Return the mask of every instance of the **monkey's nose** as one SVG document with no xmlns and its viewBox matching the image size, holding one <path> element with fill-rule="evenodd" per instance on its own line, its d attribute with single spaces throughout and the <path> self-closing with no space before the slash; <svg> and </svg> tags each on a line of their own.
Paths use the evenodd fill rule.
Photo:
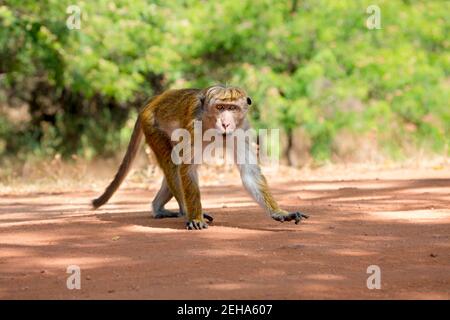
<svg viewBox="0 0 450 320">
<path fill-rule="evenodd" d="M 227 123 L 222 123 L 222 126 L 225 130 L 231 125 Z"/>
</svg>

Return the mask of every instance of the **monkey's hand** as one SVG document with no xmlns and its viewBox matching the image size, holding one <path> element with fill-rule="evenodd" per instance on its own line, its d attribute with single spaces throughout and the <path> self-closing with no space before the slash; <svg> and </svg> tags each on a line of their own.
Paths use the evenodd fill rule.
<svg viewBox="0 0 450 320">
<path fill-rule="evenodd" d="M 298 224 L 303 218 L 305 219 L 309 218 L 309 216 L 300 212 L 294 212 L 290 213 L 285 211 L 280 211 L 282 212 L 276 212 L 271 214 L 271 217 L 275 220 L 281 222 L 295 220 L 295 224 Z"/>
<path fill-rule="evenodd" d="M 202 219 L 193 219 L 186 222 L 186 228 L 189 230 L 199 230 L 208 228 L 208 226 L 207 222 Z"/>
</svg>

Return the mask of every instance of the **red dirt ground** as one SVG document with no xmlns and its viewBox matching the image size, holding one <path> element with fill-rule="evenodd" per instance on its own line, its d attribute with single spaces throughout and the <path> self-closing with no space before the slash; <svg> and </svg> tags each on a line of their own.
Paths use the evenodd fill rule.
<svg viewBox="0 0 450 320">
<path fill-rule="evenodd" d="M 273 221 L 254 204 L 240 185 L 212 186 L 203 188 L 203 208 L 216 218 L 208 230 L 185 231 L 183 219 L 151 219 L 149 203 L 155 193 L 154 186 L 149 190 L 132 188 L 122 189 L 100 210 L 91 212 L 88 201 L 98 194 L 93 192 L 12 194 L 0 196 L 0 299 L 7 299 L 245 299 L 417 299 L 449 299 L 450 287 L 450 174 L 410 179 L 408 172 L 395 175 L 386 175 L 380 179 L 360 179 L 342 180 L 332 176 L 327 179 L 271 183 L 273 191 L 283 208 L 309 213 L 311 218 L 298 225 Z M 369 290 L 366 285 L 367 269 L 371 264 L 381 267 L 381 290 Z M 68 265 L 78 265 L 81 269 L 81 290 L 68 290 L 66 285 Z"/>
</svg>

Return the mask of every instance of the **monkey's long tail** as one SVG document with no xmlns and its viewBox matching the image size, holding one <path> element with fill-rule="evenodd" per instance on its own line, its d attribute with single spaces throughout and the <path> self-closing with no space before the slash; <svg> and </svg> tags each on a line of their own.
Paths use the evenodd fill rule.
<svg viewBox="0 0 450 320">
<path fill-rule="evenodd" d="M 95 210 L 96 209 L 103 205 L 111 198 L 114 193 L 119 187 L 125 178 L 131 167 L 132 162 L 135 158 L 142 139 L 143 133 L 140 117 L 138 117 L 134 127 L 130 142 L 127 149 L 126 153 L 118 170 L 114 178 L 105 190 L 103 194 L 99 197 L 93 200 L 92 204 Z"/>
</svg>

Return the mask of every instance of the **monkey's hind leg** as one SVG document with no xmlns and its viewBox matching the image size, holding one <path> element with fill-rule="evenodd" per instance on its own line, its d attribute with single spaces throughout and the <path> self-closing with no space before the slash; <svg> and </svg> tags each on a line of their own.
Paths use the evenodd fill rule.
<svg viewBox="0 0 450 320">
<path fill-rule="evenodd" d="M 152 206 L 153 214 L 154 218 L 158 219 L 163 218 L 171 218 L 182 217 L 184 214 L 182 208 L 179 203 L 179 211 L 171 211 L 164 208 L 165 204 L 170 201 L 173 195 L 168 186 L 166 179 L 164 178 L 160 189 L 152 202 Z"/>
<path fill-rule="evenodd" d="M 168 218 L 174 218 L 181 217 L 185 215 L 183 211 L 182 206 L 178 203 L 179 207 L 179 211 L 173 211 L 165 209 L 164 206 L 172 199 L 173 195 L 168 186 L 166 179 L 164 178 L 160 189 L 152 202 L 153 215 L 155 219 Z M 207 213 L 203 213 L 203 217 L 209 221 L 209 222 L 213 222 L 213 217 Z"/>
</svg>

